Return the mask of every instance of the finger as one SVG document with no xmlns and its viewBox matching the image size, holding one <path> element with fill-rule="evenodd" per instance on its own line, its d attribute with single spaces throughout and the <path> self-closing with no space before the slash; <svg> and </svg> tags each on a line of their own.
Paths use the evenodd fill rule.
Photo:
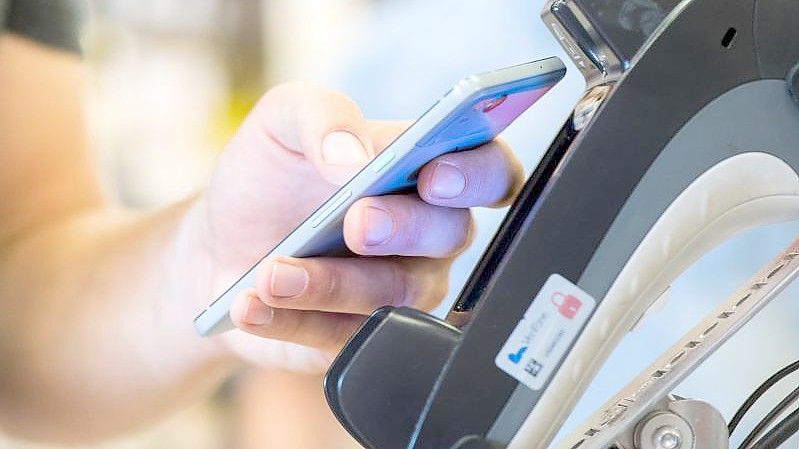
<svg viewBox="0 0 799 449">
<path fill-rule="evenodd" d="M 451 257 L 462 251 L 470 241 L 472 218 L 468 209 L 456 209 L 432 205 L 424 202 L 416 195 L 387 195 L 389 196 L 363 198 L 354 203 L 347 212 L 344 221 L 344 236 L 347 246 L 354 252 L 361 255 L 387 255 L 420 256 L 439 258 Z"/>
<path fill-rule="evenodd" d="M 373 144 L 373 146 L 377 153 L 381 152 L 406 130 L 411 125 L 412 121 L 397 121 L 375 120 L 367 121 L 367 125 Z"/>
<path fill-rule="evenodd" d="M 516 196 L 523 183 L 523 167 L 512 153 L 508 145 L 500 141 L 496 140 L 475 149 L 443 155 L 433 160 L 421 170 L 418 180 L 418 192 L 422 199 L 431 204 L 450 207 L 499 206 L 505 205 Z"/>
<path fill-rule="evenodd" d="M 330 313 L 325 312 L 272 308 L 261 301 L 253 290 L 236 297 L 231 307 L 230 317 L 236 327 L 244 331 L 261 337 L 295 343 L 316 348 L 332 353 L 338 352 L 349 338 L 363 322 L 366 317 L 362 315 Z"/>
<path fill-rule="evenodd" d="M 447 290 L 447 277 L 450 259 L 404 258 L 296 258 L 278 257 L 268 263 L 257 275 L 256 291 L 259 298 L 267 305 L 279 308 L 362 314 L 368 315 L 378 308 L 386 305 L 397 306 L 427 307 L 441 302 Z"/>
<path fill-rule="evenodd" d="M 342 94 L 308 83 L 293 82 L 279 85 L 269 90 L 258 103 L 248 118 L 248 123 L 253 123 L 265 132 L 267 136 L 289 151 L 305 157 L 313 163 L 319 173 L 328 181 L 337 185 L 345 183 L 373 157 L 375 153 L 367 124 L 358 108 L 353 101 Z"/>
</svg>

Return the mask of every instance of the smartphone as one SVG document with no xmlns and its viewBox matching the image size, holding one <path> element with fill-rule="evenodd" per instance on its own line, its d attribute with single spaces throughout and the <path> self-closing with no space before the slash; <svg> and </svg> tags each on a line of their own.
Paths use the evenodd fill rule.
<svg viewBox="0 0 799 449">
<path fill-rule="evenodd" d="M 565 76 L 566 69 L 559 57 L 553 57 L 467 77 L 460 81 L 412 125 L 257 263 L 193 320 L 195 328 L 200 335 L 210 336 L 233 328 L 229 315 L 229 308 L 234 298 L 243 291 L 255 287 L 255 273 L 261 263 L 272 254 L 296 257 L 325 256 L 346 254 L 342 228 L 344 216 L 349 206 L 362 197 L 375 196 L 408 191 L 415 187 L 417 174 L 424 165 L 442 154 L 473 148 L 488 142 L 494 138 Z"/>
</svg>

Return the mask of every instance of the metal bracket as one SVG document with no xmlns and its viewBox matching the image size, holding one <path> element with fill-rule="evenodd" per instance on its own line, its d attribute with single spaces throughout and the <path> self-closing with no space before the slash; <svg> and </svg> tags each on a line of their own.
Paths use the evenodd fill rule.
<svg viewBox="0 0 799 449">
<path fill-rule="evenodd" d="M 711 405 L 703 401 L 679 398 L 671 395 L 664 402 L 662 407 L 655 409 L 624 434 L 620 436 L 631 449 L 727 449 L 729 444 L 726 423 L 722 415 Z"/>
<path fill-rule="evenodd" d="M 799 104 L 799 63 L 797 63 L 789 72 L 786 79 L 788 84 L 789 90 L 793 99 Z"/>
<path fill-rule="evenodd" d="M 724 420 L 711 406 L 700 401 L 684 400 L 670 395 L 671 391 L 688 375 L 753 317 L 787 285 L 799 275 L 799 238 L 740 288 L 704 320 L 685 335 L 634 380 L 625 387 L 574 432 L 554 447 L 560 449 L 607 449 L 615 447 L 622 449 L 682 449 L 726 447 L 728 434 Z"/>
</svg>

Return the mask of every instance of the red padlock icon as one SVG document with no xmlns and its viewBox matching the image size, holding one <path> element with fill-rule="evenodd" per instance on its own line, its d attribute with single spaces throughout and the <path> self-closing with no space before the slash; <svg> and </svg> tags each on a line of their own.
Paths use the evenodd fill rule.
<svg viewBox="0 0 799 449">
<path fill-rule="evenodd" d="M 551 301 L 556 307 L 559 313 L 567 319 L 573 319 L 576 315 L 583 303 L 576 296 L 568 294 L 564 294 L 560 292 L 557 292 L 552 295 Z"/>
</svg>

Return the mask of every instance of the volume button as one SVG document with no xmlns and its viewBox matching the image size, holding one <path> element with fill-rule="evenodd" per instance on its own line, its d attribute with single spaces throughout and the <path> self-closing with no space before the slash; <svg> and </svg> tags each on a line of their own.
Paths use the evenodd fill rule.
<svg viewBox="0 0 799 449">
<path fill-rule="evenodd" d="M 329 201 L 329 205 L 326 206 L 323 211 L 318 214 L 311 222 L 311 226 L 315 228 L 317 227 L 328 217 L 336 210 L 344 204 L 352 195 L 352 191 L 350 189 L 341 192 L 331 200 Z"/>
<path fill-rule="evenodd" d="M 394 152 L 389 150 L 390 151 L 385 151 L 376 157 L 372 163 L 371 168 L 374 173 L 379 173 L 385 168 L 395 159 L 396 155 Z"/>
</svg>

